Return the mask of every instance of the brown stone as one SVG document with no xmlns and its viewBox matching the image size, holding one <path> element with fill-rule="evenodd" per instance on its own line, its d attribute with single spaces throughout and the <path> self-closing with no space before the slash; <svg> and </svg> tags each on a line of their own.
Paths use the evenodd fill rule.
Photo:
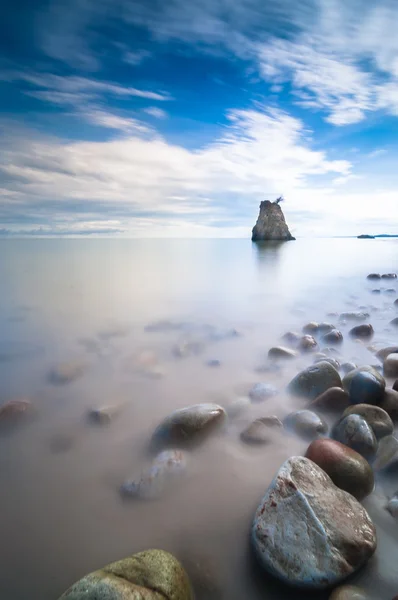
<svg viewBox="0 0 398 600">
<path fill-rule="evenodd" d="M 383 366 L 384 376 L 389 377 L 393 378 L 398 377 L 398 353 L 392 353 L 387 356 L 384 361 Z"/>
<path fill-rule="evenodd" d="M 340 330 L 334 329 L 326 333 L 322 338 L 322 342 L 326 344 L 341 344 L 343 341 L 343 335 Z"/>
<path fill-rule="evenodd" d="M 346 391 L 339 387 L 331 387 L 312 401 L 308 407 L 315 410 L 324 410 L 332 412 L 340 412 L 346 408 L 350 405 L 349 395 Z"/>
<path fill-rule="evenodd" d="M 369 600 L 369 596 L 365 592 L 365 591 L 355 586 L 348 585 L 344 585 L 339 587 L 334 590 L 328 600 Z"/>
<path fill-rule="evenodd" d="M 33 413 L 33 408 L 31 402 L 28 400 L 12 400 L 7 402 L 0 406 L 0 425 L 14 424 L 18 422 L 29 414 Z"/>
<path fill-rule="evenodd" d="M 366 459 L 354 450 L 335 440 L 323 438 L 313 441 L 308 448 L 305 456 L 314 462 L 327 473 L 337 487 L 350 493 L 359 500 L 370 494 L 374 487 L 374 478 L 372 469 Z"/>
<path fill-rule="evenodd" d="M 372 338 L 374 334 L 374 330 L 371 324 L 362 324 L 352 328 L 349 333 L 350 336 L 354 338 L 364 339 L 368 340 Z"/>
<path fill-rule="evenodd" d="M 298 345 L 298 349 L 302 352 L 310 352 L 315 351 L 318 345 L 314 337 L 310 335 L 304 335 L 299 341 Z"/>
<path fill-rule="evenodd" d="M 386 388 L 384 394 L 382 402 L 380 403 L 380 407 L 384 409 L 388 414 L 394 422 L 398 421 L 398 391 L 394 390 L 395 389 Z"/>
</svg>

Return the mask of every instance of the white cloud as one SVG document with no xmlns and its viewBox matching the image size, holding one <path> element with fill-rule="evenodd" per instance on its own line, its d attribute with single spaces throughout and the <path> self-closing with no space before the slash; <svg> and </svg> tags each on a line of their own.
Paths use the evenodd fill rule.
<svg viewBox="0 0 398 600">
<path fill-rule="evenodd" d="M 382 148 L 378 148 L 380 149 L 376 149 L 367 154 L 368 158 L 375 158 L 383 155 L 387 153 L 387 150 Z"/>
<path fill-rule="evenodd" d="M 167 118 L 167 113 L 163 110 L 157 107 L 149 107 L 144 109 L 143 109 L 146 113 L 158 119 L 163 119 Z"/>
<path fill-rule="evenodd" d="M 125 51 L 123 55 L 123 61 L 131 65 L 136 66 L 142 63 L 143 61 L 151 56 L 151 52 L 144 50 L 140 50 L 135 52 L 129 51 Z"/>
</svg>

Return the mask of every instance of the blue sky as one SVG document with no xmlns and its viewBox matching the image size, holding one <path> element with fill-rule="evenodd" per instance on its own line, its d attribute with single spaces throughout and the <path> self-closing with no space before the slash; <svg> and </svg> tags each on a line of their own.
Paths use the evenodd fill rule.
<svg viewBox="0 0 398 600">
<path fill-rule="evenodd" d="M 249 236 L 262 199 L 285 195 L 284 211 L 295 235 L 356 235 L 363 232 L 398 233 L 398 36 L 398 2 L 390 0 L 303 0 L 297 3 L 290 0 L 85 0 L 16 0 L 7 7 L 0 24 L 0 235 L 88 235 L 210 237 Z"/>
</svg>

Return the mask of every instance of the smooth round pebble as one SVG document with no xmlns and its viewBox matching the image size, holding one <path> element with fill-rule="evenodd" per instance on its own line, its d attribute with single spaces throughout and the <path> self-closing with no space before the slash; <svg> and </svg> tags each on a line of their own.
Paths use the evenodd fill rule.
<svg viewBox="0 0 398 600">
<path fill-rule="evenodd" d="M 334 427 L 332 431 L 332 438 L 351 448 L 368 460 L 372 459 L 376 455 L 378 446 L 377 441 L 372 429 L 365 419 L 362 416 L 354 414 L 350 414 L 339 421 Z"/>
<path fill-rule="evenodd" d="M 240 436 L 243 441 L 249 444 L 258 445 L 263 445 L 269 443 L 272 439 L 272 435 L 271 430 L 277 428 L 282 428 L 283 426 L 282 422 L 276 417 L 273 416 L 257 419 L 250 424 L 241 434 Z"/>
<path fill-rule="evenodd" d="M 368 340 L 372 338 L 374 334 L 374 330 L 372 325 L 370 324 L 363 324 L 355 326 L 349 332 L 350 337 L 355 338 L 364 339 Z"/>
<path fill-rule="evenodd" d="M 344 585 L 335 589 L 330 596 L 328 600 L 370 600 L 368 595 L 362 589 L 355 586 L 349 585 Z"/>
<path fill-rule="evenodd" d="M 341 344 L 343 341 L 343 335 L 340 330 L 334 329 L 322 336 L 322 342 L 326 344 Z"/>
<path fill-rule="evenodd" d="M 357 365 L 355 363 L 351 362 L 346 362 L 341 365 L 341 369 L 344 375 L 350 373 L 348 372 L 354 371 L 357 367 Z"/>
<path fill-rule="evenodd" d="M 294 350 L 281 346 L 276 346 L 278 347 L 273 347 L 269 350 L 268 354 L 268 358 L 274 360 L 287 360 L 296 358 L 297 354 Z"/>
<path fill-rule="evenodd" d="M 394 353 L 396 354 L 389 354 L 384 361 L 383 366 L 383 371 L 385 376 L 388 377 L 394 378 L 398 377 L 398 353 Z"/>
<path fill-rule="evenodd" d="M 386 388 L 384 394 L 383 399 L 380 405 L 388 414 L 394 422 L 398 422 L 398 391 L 391 388 Z"/>
<path fill-rule="evenodd" d="M 377 440 L 379 440 L 384 437 L 393 433 L 394 429 L 394 424 L 387 412 L 381 408 L 377 406 L 365 404 L 358 404 L 349 407 L 343 412 L 342 418 L 343 418 L 351 414 L 356 414 L 361 416 L 365 419 L 372 429 Z"/>
<path fill-rule="evenodd" d="M 361 500 L 372 492 L 374 487 L 374 478 L 373 471 L 366 459 L 353 449 L 335 440 L 323 438 L 313 441 L 307 449 L 305 456 L 314 462 L 327 473 L 337 487 L 344 490 L 352 495 L 359 500 Z"/>
<path fill-rule="evenodd" d="M 288 392 L 292 395 L 310 399 L 314 399 L 331 387 L 342 387 L 342 382 L 339 373 L 330 363 L 323 361 L 308 367 L 300 372 L 292 379 L 287 388 Z"/>
<path fill-rule="evenodd" d="M 385 388 L 385 381 L 381 374 L 375 369 L 370 367 L 368 368 L 360 368 L 347 374 L 343 379 L 343 386 L 349 393 L 351 403 L 356 404 L 362 403 L 379 405 L 383 399 Z"/>
<path fill-rule="evenodd" d="M 367 276 L 368 281 L 369 280 L 377 280 L 381 279 L 381 275 L 380 274 L 372 273 Z"/>
<path fill-rule="evenodd" d="M 339 412 L 339 413 L 350 405 L 350 402 L 348 393 L 340 387 L 332 387 L 327 390 L 322 394 L 316 398 L 310 403 L 309 408 L 316 410 L 324 410 L 330 412 Z"/>
<path fill-rule="evenodd" d="M 252 402 L 262 402 L 278 394 L 277 388 L 271 384 L 263 383 L 255 383 L 249 392 L 249 396 Z"/>
<path fill-rule="evenodd" d="M 395 318 L 390 321 L 390 324 L 394 326 L 394 327 L 398 327 L 398 317 Z"/>
<path fill-rule="evenodd" d="M 305 336 L 301 337 L 298 343 L 298 350 L 305 353 L 306 352 L 314 352 L 318 345 L 317 342 L 313 336 L 309 335 L 303 335 Z"/>
<path fill-rule="evenodd" d="M 324 420 L 315 413 L 309 410 L 304 409 L 289 414 L 283 421 L 284 427 L 288 430 L 305 439 L 310 440 L 327 433 L 328 429 L 328 426 Z"/>
<path fill-rule="evenodd" d="M 314 322 L 310 322 L 304 326 L 302 330 L 304 334 L 308 334 L 313 335 L 317 333 L 319 329 L 319 325 L 317 322 L 313 321 Z"/>
</svg>

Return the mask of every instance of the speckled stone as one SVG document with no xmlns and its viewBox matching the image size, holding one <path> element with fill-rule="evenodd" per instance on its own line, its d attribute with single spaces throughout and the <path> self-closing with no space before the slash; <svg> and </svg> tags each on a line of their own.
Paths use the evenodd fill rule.
<svg viewBox="0 0 398 600">
<path fill-rule="evenodd" d="M 370 324 L 362 324 L 352 328 L 349 332 L 350 337 L 355 338 L 364 339 L 368 340 L 372 338 L 374 334 L 374 330 L 372 325 Z"/>
<path fill-rule="evenodd" d="M 316 398 L 310 403 L 309 408 L 315 410 L 322 410 L 330 412 L 337 412 L 339 413 L 350 405 L 349 395 L 346 391 L 339 387 L 332 387 L 327 390 L 322 394 Z"/>
<path fill-rule="evenodd" d="M 271 384 L 259 382 L 254 385 L 249 392 L 249 396 L 252 401 L 256 403 L 264 401 L 278 394 L 277 388 Z"/>
<path fill-rule="evenodd" d="M 337 585 L 361 567 L 374 554 L 377 544 L 375 527 L 366 511 L 353 496 L 335 486 L 329 476 L 311 460 L 303 457 L 291 457 L 282 466 L 270 485 L 255 514 L 252 530 L 252 541 L 255 553 L 264 569 L 287 584 L 296 587 L 317 590 Z"/>
<path fill-rule="evenodd" d="M 327 433 L 328 429 L 328 426 L 324 420 L 315 413 L 313 411 L 304 409 L 291 413 L 285 418 L 283 422 L 285 429 L 307 440 L 311 440 Z"/>
<path fill-rule="evenodd" d="M 372 429 L 377 440 L 379 440 L 384 437 L 393 433 L 394 429 L 394 425 L 390 417 L 386 411 L 377 406 L 365 404 L 358 404 L 349 407 L 343 412 L 342 418 L 343 418 L 351 414 L 356 414 L 361 416 L 365 419 Z"/>
<path fill-rule="evenodd" d="M 373 471 L 366 459 L 354 450 L 343 444 L 335 440 L 323 438 L 313 441 L 308 448 L 305 456 L 314 462 L 327 473 L 337 487 L 346 491 L 353 495 L 356 499 L 361 500 L 372 492 L 374 487 L 374 478 Z"/>
<path fill-rule="evenodd" d="M 61 596 L 60 600 L 193 600 L 194 598 L 189 579 L 182 566 L 173 555 L 161 550 L 148 550 L 134 555 L 130 557 L 108 565 L 85 576 L 73 585 Z"/>
<path fill-rule="evenodd" d="M 186 471 L 187 459 L 185 454 L 180 450 L 165 450 L 158 455 L 153 461 L 151 465 L 141 473 L 140 479 L 129 479 L 122 484 L 120 491 L 123 497 L 127 497 L 145 499 L 153 499 L 158 498 L 165 493 L 167 489 L 171 487 Z"/>
<path fill-rule="evenodd" d="M 222 407 L 216 404 L 205 403 L 191 406 L 177 410 L 167 417 L 156 429 L 152 437 L 152 445 L 156 448 L 169 445 L 184 446 L 192 442 L 196 442 L 200 441 L 223 423 L 226 417 L 226 412 Z"/>
<path fill-rule="evenodd" d="M 322 361 L 305 369 L 296 375 L 289 384 L 287 389 L 290 394 L 301 397 L 310 399 L 314 399 L 331 387 L 342 387 L 342 382 L 339 374 L 335 368 L 327 362 Z"/>
<path fill-rule="evenodd" d="M 374 368 L 370 366 L 366 366 L 358 368 L 344 376 L 343 381 L 343 386 L 349 394 L 351 403 L 356 404 L 362 403 L 379 405 L 383 398 L 386 384 L 382 375 Z"/>
<path fill-rule="evenodd" d="M 370 461 L 376 454 L 378 447 L 377 441 L 372 429 L 365 419 L 361 415 L 351 414 L 341 419 L 334 427 L 332 431 L 332 438 L 348 446 Z"/>
</svg>

